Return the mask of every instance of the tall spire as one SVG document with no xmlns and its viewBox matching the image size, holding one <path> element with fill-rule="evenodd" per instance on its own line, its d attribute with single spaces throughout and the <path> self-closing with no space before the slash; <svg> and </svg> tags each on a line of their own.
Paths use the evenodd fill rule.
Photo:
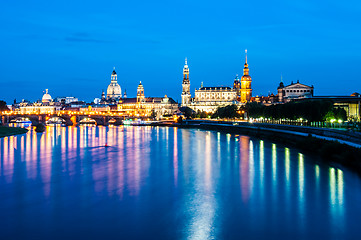
<svg viewBox="0 0 361 240">
<path fill-rule="evenodd" d="M 189 81 L 189 69 L 187 63 L 187 58 L 185 58 L 185 64 L 183 70 L 183 81 Z"/>
<path fill-rule="evenodd" d="M 189 69 L 187 61 L 187 58 L 185 58 L 185 64 L 183 68 L 183 73 L 182 90 L 182 95 L 181 93 L 182 101 L 182 106 L 186 106 L 191 103 L 190 85 L 189 74 Z"/>
<path fill-rule="evenodd" d="M 247 49 L 245 49 L 245 58 L 244 71 L 243 69 L 244 75 L 248 75 L 249 73 L 248 65 L 247 60 Z"/>
<path fill-rule="evenodd" d="M 247 65 L 247 49 L 245 49 L 245 65 Z"/>
</svg>

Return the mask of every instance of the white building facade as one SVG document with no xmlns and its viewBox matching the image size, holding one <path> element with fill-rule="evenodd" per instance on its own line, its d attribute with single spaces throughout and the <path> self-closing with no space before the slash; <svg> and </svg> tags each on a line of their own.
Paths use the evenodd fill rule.
<svg viewBox="0 0 361 240">
<path fill-rule="evenodd" d="M 191 96 L 190 90 L 189 67 L 186 59 L 183 69 L 182 95 L 181 93 L 182 100 L 181 107 L 188 107 L 194 110 L 194 111 L 207 112 L 211 113 L 216 111 L 220 107 L 222 107 L 233 104 L 242 105 L 250 101 L 252 94 L 251 83 L 252 79 L 249 75 L 249 72 L 247 60 L 247 54 L 246 59 L 244 67 L 244 74 L 240 80 L 237 75 L 234 81 L 232 89 L 231 87 L 218 86 L 220 87 L 203 87 L 203 83 L 199 89 L 195 89 L 195 94 L 193 99 Z"/>
<path fill-rule="evenodd" d="M 313 97 L 314 91 L 314 87 L 312 86 L 308 86 L 304 84 L 299 83 L 298 79 L 296 83 L 291 82 L 291 84 L 286 86 L 284 86 L 283 82 L 281 82 L 277 90 L 278 90 L 278 101 L 281 102 L 288 102 L 296 99 L 305 98 L 309 98 Z"/>
</svg>

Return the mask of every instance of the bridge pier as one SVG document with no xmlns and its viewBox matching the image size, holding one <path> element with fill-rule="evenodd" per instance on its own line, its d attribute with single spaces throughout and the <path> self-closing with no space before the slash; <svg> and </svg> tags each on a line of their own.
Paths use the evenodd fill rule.
<svg viewBox="0 0 361 240">
<path fill-rule="evenodd" d="M 5 125 L 9 123 L 9 121 L 10 121 L 8 116 L 4 115 L 2 115 L 1 118 L 1 125 Z"/>
</svg>

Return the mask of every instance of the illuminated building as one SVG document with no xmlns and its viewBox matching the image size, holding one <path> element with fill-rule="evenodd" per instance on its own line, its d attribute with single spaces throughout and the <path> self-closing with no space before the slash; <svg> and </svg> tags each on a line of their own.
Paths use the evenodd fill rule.
<svg viewBox="0 0 361 240">
<path fill-rule="evenodd" d="M 185 64 L 183 70 L 183 74 L 182 91 L 181 97 L 182 99 L 182 106 L 188 106 L 191 102 L 190 84 L 189 75 L 189 68 L 187 62 L 187 57 L 185 60 Z"/>
<path fill-rule="evenodd" d="M 110 107 L 111 106 L 100 104 L 96 104 L 94 105 L 90 105 L 86 106 L 86 105 L 79 108 L 79 111 L 82 112 L 107 112 L 111 110 Z"/>
<path fill-rule="evenodd" d="M 218 107 L 234 104 L 237 104 L 237 90 L 229 87 L 202 87 L 195 90 L 195 98 L 190 106 L 193 110 L 197 111 L 212 112 L 216 111 Z"/>
<path fill-rule="evenodd" d="M 123 98 L 119 100 L 117 107 L 117 111 L 122 113 L 123 116 L 130 117 L 156 117 L 158 120 L 164 116 L 170 116 L 174 114 L 178 111 L 178 103 L 173 100 L 172 98 L 168 98 L 166 94 L 164 97 L 145 97 L 144 92 L 144 87 L 140 81 L 137 90 L 137 96 L 134 98 Z"/>
<path fill-rule="evenodd" d="M 238 100 L 240 100 L 241 90 L 240 92 L 241 88 L 241 84 L 240 80 L 238 76 L 238 75 L 237 73 L 235 80 L 234 79 L 233 89 L 236 89 L 237 99 Z"/>
<path fill-rule="evenodd" d="M 122 97 L 121 92 L 121 88 L 117 81 L 117 74 L 114 69 L 111 75 L 111 82 L 108 87 L 107 90 L 107 100 L 118 100 Z"/>
<path fill-rule="evenodd" d="M 290 102 L 288 101 L 304 98 L 308 98 L 313 97 L 314 88 L 313 86 L 309 86 L 299 83 L 298 79 L 296 83 L 291 82 L 291 84 L 285 87 L 282 80 L 282 78 L 279 86 L 277 90 L 278 90 L 278 102 Z"/>
<path fill-rule="evenodd" d="M 247 60 L 247 50 L 245 50 L 245 55 L 246 53 L 245 60 L 244 69 L 243 71 L 244 73 L 242 77 L 241 78 L 241 82 L 240 97 L 240 101 L 243 103 L 249 102 L 251 100 L 252 94 L 252 90 L 251 85 L 252 79 L 250 75 L 249 77 L 249 70 Z"/>
<path fill-rule="evenodd" d="M 23 114 L 51 114 L 56 112 L 57 111 L 61 110 L 62 107 L 60 102 L 54 102 L 51 96 L 48 91 L 48 89 L 46 89 L 41 101 L 39 100 L 36 102 L 32 103 L 28 101 L 23 101 L 19 103 L 17 107 L 13 110 L 18 113 Z"/>
<path fill-rule="evenodd" d="M 195 111 L 213 112 L 217 110 L 217 108 L 233 104 L 237 104 L 240 105 L 250 101 L 252 96 L 251 79 L 249 72 L 247 60 L 247 54 L 244 67 L 244 74 L 239 80 L 238 74 L 233 83 L 233 87 L 218 86 L 216 87 L 204 87 L 202 82 L 200 89 L 195 89 L 195 94 L 194 98 L 191 98 L 190 89 L 189 68 L 187 62 L 187 58 L 183 69 L 182 96 L 182 106 L 186 106 L 191 108 Z"/>
<path fill-rule="evenodd" d="M 44 103 L 48 103 L 52 101 L 52 97 L 51 96 L 48 92 L 48 89 L 45 89 L 46 92 L 45 93 L 42 98 L 42 102 Z"/>
<path fill-rule="evenodd" d="M 54 100 L 57 102 L 60 102 L 64 104 L 68 104 L 73 102 L 77 102 L 79 101 L 78 98 L 72 97 L 58 97 Z"/>
<path fill-rule="evenodd" d="M 43 105 L 40 103 L 32 103 L 32 104 L 25 106 L 20 106 L 19 110 L 18 110 L 20 114 L 52 114 L 57 112 L 55 111 L 59 111 L 61 110 L 61 106 L 59 105 Z"/>
</svg>

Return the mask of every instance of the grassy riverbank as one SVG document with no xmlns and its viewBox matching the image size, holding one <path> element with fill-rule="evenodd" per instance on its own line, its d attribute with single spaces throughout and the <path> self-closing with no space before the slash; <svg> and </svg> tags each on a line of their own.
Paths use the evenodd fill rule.
<svg viewBox="0 0 361 240">
<path fill-rule="evenodd" d="M 8 136 L 20 134 L 27 133 L 28 131 L 27 129 L 18 127 L 10 127 L 0 126 L 0 138 Z"/>
</svg>

